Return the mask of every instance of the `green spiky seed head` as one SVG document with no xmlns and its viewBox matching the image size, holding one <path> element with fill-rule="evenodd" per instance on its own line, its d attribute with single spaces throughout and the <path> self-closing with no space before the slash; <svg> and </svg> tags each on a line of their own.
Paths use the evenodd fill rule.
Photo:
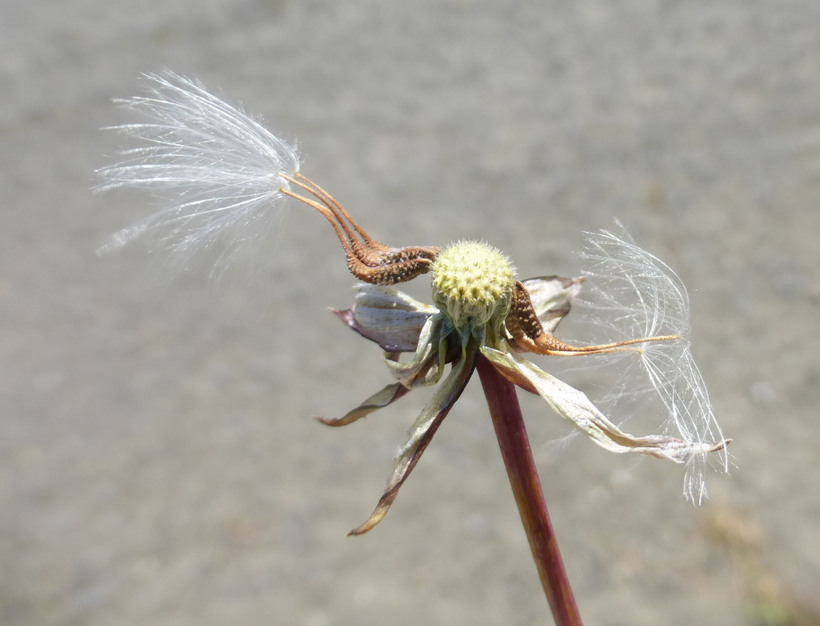
<svg viewBox="0 0 820 626">
<path fill-rule="evenodd" d="M 458 331 L 473 331 L 490 326 L 493 330 L 503 322 L 509 312 L 514 284 L 514 270 L 508 258 L 497 249 L 483 242 L 464 241 L 450 245 L 439 254 L 432 266 L 433 299 L 437 307 L 448 316 Z"/>
</svg>

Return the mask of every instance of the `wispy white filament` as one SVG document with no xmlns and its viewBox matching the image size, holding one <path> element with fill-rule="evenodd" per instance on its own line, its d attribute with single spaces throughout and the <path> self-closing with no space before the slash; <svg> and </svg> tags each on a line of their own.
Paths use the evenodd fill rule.
<svg viewBox="0 0 820 626">
<path fill-rule="evenodd" d="M 588 234 L 582 257 L 586 263 L 587 275 L 577 313 L 586 311 L 587 320 L 601 328 L 609 340 L 666 335 L 679 335 L 679 340 L 650 342 L 643 345 L 638 353 L 626 352 L 617 355 L 619 375 L 608 396 L 599 403 L 609 411 L 622 401 L 633 407 L 639 402 L 663 412 L 666 431 L 675 431 L 686 442 L 705 444 L 723 441 L 724 437 L 715 417 L 705 384 L 691 353 L 688 294 L 682 282 L 673 270 L 655 256 L 635 245 L 626 233 L 601 232 Z M 711 455 L 697 454 L 690 460 L 684 483 L 684 493 L 689 500 L 699 503 L 707 496 L 702 467 Z M 728 471 L 729 458 L 725 449 L 720 452 L 722 470 Z M 645 384 L 636 383 L 635 366 L 639 366 Z"/>
<path fill-rule="evenodd" d="M 172 252 L 183 265 L 199 252 L 212 248 L 219 241 L 219 254 L 227 258 L 248 241 L 264 235 L 280 219 L 284 197 L 280 190 L 290 188 L 280 174 L 293 175 L 299 168 L 299 155 L 294 147 L 274 135 L 240 109 L 224 102 L 208 92 L 199 84 L 177 74 L 166 72 L 160 75 L 144 75 L 146 95 L 118 101 L 142 120 L 113 128 L 137 141 L 137 145 L 122 152 L 123 161 L 98 170 L 99 191 L 125 187 L 147 190 L 155 196 L 161 208 L 154 214 L 118 232 L 99 252 L 117 249 L 139 238 L 146 238 L 159 250 Z"/>
</svg>

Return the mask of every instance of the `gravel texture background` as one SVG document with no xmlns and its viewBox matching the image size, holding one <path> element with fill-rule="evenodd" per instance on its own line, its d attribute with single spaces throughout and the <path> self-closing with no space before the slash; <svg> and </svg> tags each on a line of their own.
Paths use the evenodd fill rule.
<svg viewBox="0 0 820 626">
<path fill-rule="evenodd" d="M 680 469 L 651 459 L 638 463 L 606 453 L 578 437 L 564 450 L 550 444 L 567 430 L 542 402 L 522 399 L 553 518 L 582 613 L 590 625 L 818 623 L 820 570 L 820 358 L 820 244 L 820 4 L 814 0 L 746 1 L 581 0 L 568 2 L 179 0 L 32 2 L 4 1 L 0 13 L 0 325 L 0 623 L 5 625 L 420 624 L 520 625 L 550 622 L 476 380 L 445 422 L 384 523 L 365 538 L 344 537 L 376 503 L 395 448 L 425 399 L 420 391 L 368 421 L 340 430 L 322 428 L 310 416 L 342 414 L 389 380 L 376 349 L 339 325 L 326 308 L 349 304 L 351 280 L 330 230 L 310 211 L 292 211 L 282 237 L 221 281 L 208 279 L 208 267 L 163 286 L 139 248 L 101 258 L 93 252 L 111 233 L 150 211 L 140 194 L 91 195 L 94 169 L 109 162 L 121 139 L 98 128 L 128 120 L 110 99 L 137 94 L 139 73 L 169 68 L 195 77 L 264 118 L 272 129 L 300 142 L 308 174 L 337 196 L 376 237 L 395 245 L 439 244 L 465 237 L 486 239 L 512 255 L 521 275 L 577 274 L 581 233 L 623 221 L 638 241 L 676 268 L 691 290 L 695 351 L 737 465 L 729 479 L 712 477 L 710 503 L 694 509 L 680 497 Z"/>
</svg>

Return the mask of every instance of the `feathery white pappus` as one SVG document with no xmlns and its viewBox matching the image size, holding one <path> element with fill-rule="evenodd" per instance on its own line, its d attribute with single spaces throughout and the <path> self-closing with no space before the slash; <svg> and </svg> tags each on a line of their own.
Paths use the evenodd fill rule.
<svg viewBox="0 0 820 626">
<path fill-rule="evenodd" d="M 122 161 L 96 171 L 100 181 L 95 190 L 100 191 L 126 187 L 148 190 L 162 207 L 150 216 L 118 232 L 98 251 L 104 253 L 117 249 L 139 238 L 155 241 L 157 248 L 173 253 L 184 265 L 199 251 L 212 248 L 219 240 L 220 254 L 229 256 L 250 239 L 261 237 L 278 222 L 283 206 L 282 190 L 291 187 L 279 174 L 292 175 L 299 170 L 300 160 L 295 147 L 272 134 L 249 115 L 209 93 L 198 83 L 169 71 L 144 76 L 146 95 L 116 101 L 136 114 L 144 121 L 117 126 L 113 129 L 138 141 L 138 146 L 121 151 Z"/>
<path fill-rule="evenodd" d="M 626 352 L 613 355 L 600 363 L 617 361 L 619 380 L 613 386 L 608 396 L 596 402 L 612 414 L 618 414 L 617 404 L 637 398 L 639 405 L 656 409 L 658 415 L 666 415 L 665 431 L 677 431 L 683 441 L 706 445 L 726 440 L 715 417 L 706 386 L 691 353 L 689 297 L 683 282 L 671 268 L 655 256 L 634 244 L 621 225 L 617 235 L 609 231 L 587 233 L 585 247 L 579 256 L 586 265 L 584 289 L 575 312 L 588 323 L 600 327 L 601 334 L 609 338 L 644 336 L 677 335 L 676 341 L 652 342 L 642 345 L 638 354 Z M 702 468 L 713 455 L 703 452 L 689 458 L 684 484 L 684 496 L 699 505 L 707 497 Z M 719 452 L 721 470 L 729 472 L 729 455 L 725 445 Z"/>
</svg>

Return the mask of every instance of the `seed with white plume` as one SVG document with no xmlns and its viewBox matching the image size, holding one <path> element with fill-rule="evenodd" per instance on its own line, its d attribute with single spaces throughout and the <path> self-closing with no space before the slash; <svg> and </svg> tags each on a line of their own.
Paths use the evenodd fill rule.
<svg viewBox="0 0 820 626">
<path fill-rule="evenodd" d="M 143 121 L 118 126 L 113 129 L 138 140 L 138 146 L 122 151 L 122 162 L 99 169 L 98 191 L 124 187 L 146 189 L 155 196 L 161 208 L 156 213 L 118 232 L 99 252 L 106 252 L 123 246 L 140 237 L 154 242 L 157 248 L 174 253 L 183 264 L 198 252 L 213 247 L 218 240 L 222 256 L 231 256 L 239 246 L 268 232 L 281 217 L 283 196 L 281 189 L 289 189 L 289 184 L 280 174 L 292 175 L 299 170 L 299 157 L 295 147 L 273 135 L 258 122 L 237 108 L 212 95 L 197 83 L 174 73 L 166 72 L 160 75 L 145 75 L 146 95 L 119 101 L 123 106 L 139 115 Z"/>
<path fill-rule="evenodd" d="M 612 355 L 607 361 L 617 360 L 619 379 L 613 384 L 611 393 L 597 402 L 609 415 L 619 414 L 618 405 L 651 407 L 665 415 L 665 430 L 675 432 L 683 441 L 706 446 L 725 439 L 715 417 L 705 384 L 691 353 L 688 294 L 682 282 L 672 269 L 653 255 L 634 244 L 625 232 L 619 235 L 603 231 L 588 234 L 582 256 L 588 267 L 584 299 L 575 310 L 609 337 L 616 331 L 624 337 L 678 335 L 678 340 L 646 343 L 637 354 L 628 352 Z M 702 469 L 712 455 L 705 453 L 692 455 L 684 482 L 684 493 L 689 500 L 699 503 L 707 496 Z M 725 447 L 720 452 L 722 470 L 729 471 L 729 457 Z M 635 379 L 639 374 L 644 383 Z"/>
</svg>

